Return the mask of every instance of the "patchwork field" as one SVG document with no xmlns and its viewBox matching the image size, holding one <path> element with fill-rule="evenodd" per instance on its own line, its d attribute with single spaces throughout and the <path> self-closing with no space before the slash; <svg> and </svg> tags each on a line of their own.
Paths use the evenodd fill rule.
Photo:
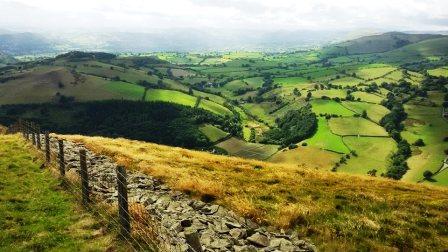
<svg viewBox="0 0 448 252">
<path fill-rule="evenodd" d="M 316 147 L 310 146 L 305 147 L 301 146 L 297 146 L 299 147 L 290 150 L 286 149 L 278 152 L 268 159 L 269 162 L 293 165 L 299 167 L 309 167 L 317 170 L 324 171 L 330 171 L 334 164 L 339 160 L 340 156 L 339 154 L 321 149 Z"/>
<path fill-rule="evenodd" d="M 278 151 L 278 145 L 269 145 L 253 143 L 246 142 L 242 140 L 233 137 L 231 138 L 216 145 L 216 146 L 221 148 L 225 150 L 230 154 L 234 156 L 242 157 L 251 159 L 266 160 L 271 156 Z"/>
<path fill-rule="evenodd" d="M 441 67 L 443 68 L 438 68 L 426 71 L 429 72 L 427 73 L 433 76 L 439 76 L 448 77 L 448 67 Z"/>
<path fill-rule="evenodd" d="M 330 81 L 330 83 L 334 85 L 339 85 L 344 87 L 347 86 L 356 86 L 364 81 L 360 79 L 352 77 L 344 77 L 337 79 Z"/>
<path fill-rule="evenodd" d="M 215 142 L 229 135 L 230 134 L 214 126 L 209 124 L 202 125 L 204 126 L 199 127 L 199 129 L 211 142 Z"/>
<path fill-rule="evenodd" d="M 381 96 L 377 94 L 375 94 L 359 91 L 355 91 L 357 92 L 353 92 L 352 94 L 355 98 L 356 99 L 360 98 L 362 102 L 363 101 L 373 103 L 380 104 L 381 102 L 384 98 Z"/>
<path fill-rule="evenodd" d="M 389 135 L 385 130 L 385 129 L 378 125 L 370 121 L 360 117 L 341 117 L 337 118 L 332 118 L 329 120 L 329 124 L 331 131 L 335 134 L 343 136 L 381 136 L 385 137 Z"/>
<path fill-rule="evenodd" d="M 345 107 L 359 114 L 362 114 L 364 110 L 367 114 L 367 117 L 377 123 L 381 122 L 379 121 L 387 114 L 391 112 L 385 107 L 381 105 L 368 103 L 358 102 L 353 102 L 343 101 L 342 104 Z"/>
<path fill-rule="evenodd" d="M 396 144 L 394 140 L 390 138 L 380 137 L 363 137 L 347 136 L 343 138 L 344 143 L 352 150 L 356 152 L 357 156 L 356 157 L 352 155 L 350 159 L 347 159 L 347 163 L 342 165 L 338 169 L 338 171 L 357 174 L 362 174 L 366 175 L 368 171 L 375 169 L 378 177 L 383 173 L 385 174 L 388 163 L 388 158 L 391 153 L 396 150 Z"/>
<path fill-rule="evenodd" d="M 145 100 L 148 101 L 159 101 L 170 102 L 179 104 L 192 107 L 196 104 L 197 97 L 192 96 L 178 91 L 169 90 L 157 89 L 148 89 L 146 95 Z"/>
<path fill-rule="evenodd" d="M 331 100 L 318 99 L 314 99 L 309 103 L 312 105 L 312 109 L 317 115 L 322 114 L 333 114 L 339 116 L 353 116 L 355 113 L 346 108 L 339 103 L 335 101 Z"/>
<path fill-rule="evenodd" d="M 336 135 L 331 132 L 329 127 L 328 122 L 325 118 L 319 116 L 318 121 L 318 128 L 316 133 L 309 139 L 302 141 L 307 143 L 310 146 L 318 147 L 318 148 L 335 152 L 340 153 L 344 153 L 346 154 L 350 152 L 348 148 L 344 143 L 341 136 Z"/>
<path fill-rule="evenodd" d="M 286 87 L 290 86 L 299 87 L 303 85 L 307 85 L 311 84 L 311 82 L 305 78 L 299 77 L 283 77 L 279 78 L 274 78 L 274 83 L 276 83 L 282 86 Z"/>
<path fill-rule="evenodd" d="M 318 90 L 312 91 L 312 96 L 317 98 L 321 98 L 322 96 L 326 96 L 330 98 L 337 98 L 335 97 L 341 98 L 345 98 L 347 94 L 348 93 L 344 90 L 338 89 L 332 89 L 328 90 L 326 89 L 324 90 Z"/>
<path fill-rule="evenodd" d="M 390 66 L 378 64 L 374 64 L 375 66 L 370 65 L 363 68 L 356 70 L 358 71 L 355 71 L 356 76 L 365 80 L 370 80 L 379 78 L 384 76 L 396 70 L 397 68 Z"/>
<path fill-rule="evenodd" d="M 412 105 L 405 105 L 405 110 L 408 114 L 408 118 L 405 122 L 405 131 L 402 132 L 402 136 L 410 143 L 414 143 L 418 139 L 422 139 L 426 146 L 416 147 L 417 151 L 415 151 L 413 156 L 408 159 L 408 165 L 410 169 L 405 175 L 403 179 L 407 181 L 420 181 L 423 177 L 423 172 L 427 170 L 431 171 L 434 173 L 438 171 L 442 166 L 442 162 L 446 157 L 444 150 L 448 149 L 448 142 L 444 141 L 444 138 L 448 136 L 448 122 L 441 117 L 441 107 L 432 107 Z M 438 183 L 436 180 L 434 183 Z"/>
</svg>

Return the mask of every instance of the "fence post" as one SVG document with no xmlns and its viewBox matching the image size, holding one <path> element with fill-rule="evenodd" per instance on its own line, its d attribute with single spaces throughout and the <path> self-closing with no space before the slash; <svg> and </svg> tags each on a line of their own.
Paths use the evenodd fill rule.
<svg viewBox="0 0 448 252">
<path fill-rule="evenodd" d="M 45 145 L 46 161 L 48 165 L 50 162 L 50 145 L 49 132 L 47 131 L 45 131 Z"/>
<path fill-rule="evenodd" d="M 82 187 L 82 198 L 84 206 L 88 206 L 89 201 L 90 203 L 89 194 L 89 184 L 87 168 L 86 159 L 86 152 L 84 149 L 80 149 L 79 151 L 80 159 L 80 166 L 81 170 L 80 171 Z"/>
<path fill-rule="evenodd" d="M 37 147 L 40 151 L 42 146 L 41 143 L 41 133 L 40 126 L 38 126 L 36 127 L 37 143 Z"/>
<path fill-rule="evenodd" d="M 130 235 L 131 228 L 130 221 L 130 217 L 128 209 L 128 201 L 127 188 L 126 171 L 124 167 L 125 166 L 118 166 L 116 170 L 117 174 L 118 194 L 118 202 L 120 226 L 121 235 L 127 239 Z"/>
<path fill-rule="evenodd" d="M 36 144 L 36 137 L 34 123 L 31 123 L 31 129 L 32 143 L 35 147 Z"/>
<path fill-rule="evenodd" d="M 59 168 L 61 176 L 64 177 L 65 175 L 65 168 L 64 151 L 64 143 L 62 139 L 59 139 L 58 141 L 59 151 L 59 155 L 58 153 L 59 159 Z"/>
</svg>

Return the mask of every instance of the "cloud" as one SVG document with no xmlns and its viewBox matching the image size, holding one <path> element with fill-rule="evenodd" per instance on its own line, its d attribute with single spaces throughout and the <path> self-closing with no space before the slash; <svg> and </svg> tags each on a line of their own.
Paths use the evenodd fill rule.
<svg viewBox="0 0 448 252">
<path fill-rule="evenodd" d="M 344 30 L 369 28 L 385 30 L 448 30 L 448 0 L 352 0 L 246 0 L 167 0 L 160 1 L 132 0 L 72 0 L 68 1 L 48 0 L 0 0 L 0 28 L 33 31 L 124 31 L 140 32 L 169 29 L 186 28 L 224 30 L 259 30 L 264 31 L 287 30 Z"/>
</svg>

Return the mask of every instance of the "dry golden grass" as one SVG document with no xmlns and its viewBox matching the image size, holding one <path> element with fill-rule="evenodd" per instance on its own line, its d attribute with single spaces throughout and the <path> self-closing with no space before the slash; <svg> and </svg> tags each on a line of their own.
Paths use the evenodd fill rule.
<svg viewBox="0 0 448 252">
<path fill-rule="evenodd" d="M 131 140 L 96 137 L 72 136 L 60 136 L 65 139 L 84 143 L 89 148 L 99 153 L 108 155 L 128 168 L 139 170 L 163 180 L 172 188 L 206 200 L 212 200 L 260 223 L 282 228 L 295 228 L 301 236 L 310 237 L 323 249 L 358 250 L 387 250 L 397 248 L 404 250 L 442 250 L 448 247 L 448 189 L 431 186 L 393 181 L 385 179 L 317 171 L 304 165 L 298 167 L 217 155 Z"/>
<path fill-rule="evenodd" d="M 0 125 L 0 135 L 5 134 L 7 131 L 7 127 Z"/>
</svg>

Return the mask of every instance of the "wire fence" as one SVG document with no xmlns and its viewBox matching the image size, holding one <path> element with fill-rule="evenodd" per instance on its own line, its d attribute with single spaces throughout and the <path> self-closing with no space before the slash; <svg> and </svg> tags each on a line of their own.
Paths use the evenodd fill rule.
<svg viewBox="0 0 448 252">
<path fill-rule="evenodd" d="M 198 233 L 194 232 L 190 233 L 185 232 L 185 237 L 181 238 L 173 235 L 173 231 L 161 225 L 162 217 L 150 213 L 141 199 L 142 192 L 148 194 L 152 190 L 145 190 L 145 184 L 138 185 L 128 184 L 128 174 L 124 166 L 114 165 L 104 165 L 99 158 L 81 146 L 75 146 L 70 142 L 50 136 L 48 131 L 43 132 L 38 124 L 21 120 L 9 127 L 7 133 L 21 133 L 24 138 L 32 143 L 35 148 L 42 152 L 46 162 L 46 167 L 50 167 L 55 174 L 60 177 L 64 186 L 87 210 L 107 224 L 107 229 L 113 231 L 135 251 L 202 251 Z"/>
</svg>

